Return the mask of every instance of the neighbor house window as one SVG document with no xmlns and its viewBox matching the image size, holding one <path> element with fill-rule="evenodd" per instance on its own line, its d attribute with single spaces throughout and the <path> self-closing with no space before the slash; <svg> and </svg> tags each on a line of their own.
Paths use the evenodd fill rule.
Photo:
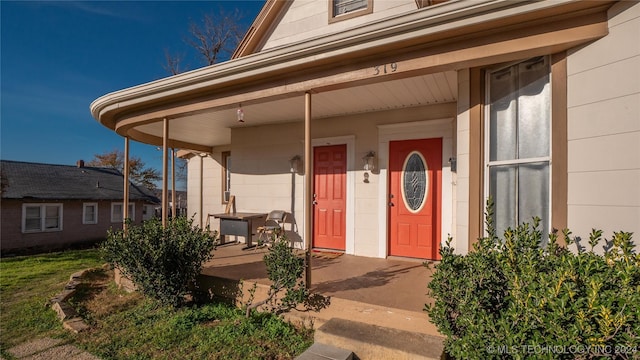
<svg viewBox="0 0 640 360">
<path fill-rule="evenodd" d="M 548 235 L 550 223 L 551 129 L 551 103 L 550 66 L 548 57 L 539 57 L 488 72 L 486 77 L 487 95 L 485 142 L 485 197 L 491 196 L 494 202 L 494 224 L 499 235 L 509 227 L 513 228 L 522 223 L 531 221 L 533 217 L 541 218 L 541 230 Z"/>
<path fill-rule="evenodd" d="M 123 220 L 123 203 L 112 203 L 111 206 L 111 222 L 117 223 L 118 222 L 122 222 Z M 128 213 L 129 217 L 132 221 L 135 221 L 135 204 L 131 203 L 129 203 Z"/>
<path fill-rule="evenodd" d="M 98 207 L 97 203 L 84 203 L 83 206 L 83 224 L 97 224 L 98 222 Z"/>
<path fill-rule="evenodd" d="M 227 203 L 229 200 L 231 192 L 231 152 L 222 152 L 222 157 L 221 161 L 222 165 L 222 195 L 223 203 Z"/>
<path fill-rule="evenodd" d="M 62 211 L 63 207 L 62 204 L 23 204 L 22 219 L 22 232 L 35 232 L 58 231 L 62 231 Z"/>
<path fill-rule="evenodd" d="M 373 9 L 373 0 L 329 0 L 329 12 L 330 14 L 329 21 L 332 22 L 350 18 L 366 14 L 372 13 Z"/>
</svg>

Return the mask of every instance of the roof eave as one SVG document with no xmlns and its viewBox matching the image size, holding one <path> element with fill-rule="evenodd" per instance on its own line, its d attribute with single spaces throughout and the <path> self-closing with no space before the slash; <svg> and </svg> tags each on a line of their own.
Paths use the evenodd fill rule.
<svg viewBox="0 0 640 360">
<path fill-rule="evenodd" d="M 373 23 L 358 28 L 256 53 L 188 72 L 110 93 L 98 98 L 91 103 L 90 108 L 93 117 L 105 126 L 115 131 L 118 116 L 179 95 L 196 94 L 204 92 L 209 89 L 238 84 L 296 67 L 313 66 L 321 61 L 328 61 L 334 57 L 386 46 L 392 46 L 400 39 L 427 37 L 431 33 L 451 31 L 474 24 L 508 17 L 513 15 L 578 3 L 576 0 L 563 0 L 528 2 L 516 2 L 509 0 L 486 0 L 476 1 L 471 4 L 467 1 L 453 0 L 429 9 L 423 9 Z M 430 11 L 429 17 L 424 15 L 424 11 Z"/>
</svg>

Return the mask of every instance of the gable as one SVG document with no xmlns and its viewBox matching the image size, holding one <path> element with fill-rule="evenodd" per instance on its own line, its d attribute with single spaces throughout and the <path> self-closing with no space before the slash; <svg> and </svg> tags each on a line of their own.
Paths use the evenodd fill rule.
<svg viewBox="0 0 640 360">
<path fill-rule="evenodd" d="M 272 1 L 268 0 L 264 7 L 233 56 L 235 58 L 270 49 L 297 43 L 331 34 L 339 33 L 349 29 L 356 28 L 362 25 L 416 10 L 419 4 L 414 0 L 369 0 L 371 12 L 366 12 L 360 16 L 346 17 L 340 21 L 333 21 L 330 15 L 331 9 L 331 0 L 325 1 L 310 0 Z"/>
</svg>

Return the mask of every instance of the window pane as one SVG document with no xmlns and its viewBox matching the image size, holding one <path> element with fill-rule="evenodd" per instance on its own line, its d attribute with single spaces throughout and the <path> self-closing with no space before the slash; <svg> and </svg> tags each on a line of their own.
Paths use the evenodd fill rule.
<svg viewBox="0 0 640 360">
<path fill-rule="evenodd" d="M 367 8 L 367 0 L 333 0 L 333 11 L 335 16 L 343 14 L 357 10 Z"/>
<path fill-rule="evenodd" d="M 408 155 L 405 163 L 402 175 L 402 193 L 403 199 L 407 208 L 410 212 L 416 212 L 421 209 L 428 195 L 428 190 L 427 166 L 424 161 L 424 158 L 417 152 L 413 152 Z"/>
<path fill-rule="evenodd" d="M 40 219 L 40 208 L 39 206 L 35 207 L 31 206 L 27 206 L 25 212 L 27 220 L 28 219 Z"/>
<path fill-rule="evenodd" d="M 489 90 L 490 94 L 490 161 L 517 159 L 516 151 L 517 131 L 516 76 L 511 67 L 491 74 L 490 77 L 490 86 Z"/>
<path fill-rule="evenodd" d="M 545 57 L 518 64 L 519 78 L 518 117 L 518 158 L 527 158 L 549 156 L 550 112 L 550 95 L 549 72 L 548 64 Z"/>
<path fill-rule="evenodd" d="M 87 223 L 92 223 L 96 222 L 95 213 L 96 208 L 95 205 L 86 205 L 84 209 L 85 212 L 84 217 L 84 222 Z"/>
<path fill-rule="evenodd" d="M 45 229 L 57 229 L 60 227 L 59 222 L 59 213 L 60 207 L 58 206 L 46 206 L 45 209 L 45 215 L 46 213 L 45 222 Z"/>
<path fill-rule="evenodd" d="M 506 165 L 504 166 L 491 166 L 489 178 L 490 194 L 494 202 L 494 224 L 497 235 L 501 236 L 507 228 L 515 226 L 516 222 L 516 179 L 517 165 Z"/>
<path fill-rule="evenodd" d="M 519 166 L 518 181 L 519 194 L 518 205 L 519 223 L 532 222 L 532 218 L 536 216 L 542 219 L 540 228 L 545 238 L 549 231 L 548 225 L 549 213 L 549 166 L 547 162 L 541 163 L 524 164 Z"/>
<path fill-rule="evenodd" d="M 28 231 L 39 231 L 40 229 L 41 221 L 38 217 L 38 219 L 26 219 L 25 224 L 25 230 Z"/>
<path fill-rule="evenodd" d="M 27 206 L 25 209 L 25 231 L 41 231 L 41 211 L 40 206 Z"/>
<path fill-rule="evenodd" d="M 118 222 L 122 221 L 123 217 L 123 211 L 122 204 L 113 204 L 112 207 L 112 221 L 114 222 Z"/>
</svg>

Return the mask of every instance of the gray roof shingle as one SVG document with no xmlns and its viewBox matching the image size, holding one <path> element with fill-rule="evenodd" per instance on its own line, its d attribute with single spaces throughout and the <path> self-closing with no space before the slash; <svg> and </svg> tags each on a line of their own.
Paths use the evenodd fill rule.
<svg viewBox="0 0 640 360">
<path fill-rule="evenodd" d="M 84 167 L 35 163 L 1 160 L 1 173 L 3 187 L 2 198 L 7 199 L 75 200 L 123 200 L 123 176 L 121 172 L 115 169 L 98 167 Z M 155 203 L 161 202 L 151 191 L 141 186 L 131 183 L 129 194 L 130 200 L 143 200 Z"/>
</svg>

